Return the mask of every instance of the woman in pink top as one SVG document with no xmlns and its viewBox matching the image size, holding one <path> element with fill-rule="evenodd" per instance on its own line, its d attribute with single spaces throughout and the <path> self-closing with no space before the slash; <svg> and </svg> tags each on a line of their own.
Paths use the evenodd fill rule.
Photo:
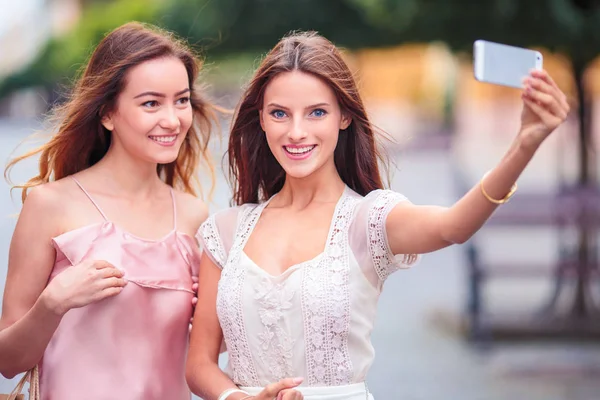
<svg viewBox="0 0 600 400">
<path fill-rule="evenodd" d="M 0 373 L 10 378 L 39 364 L 41 396 L 44 400 L 145 399 L 190 399 L 184 372 L 188 335 L 188 323 L 192 314 L 193 287 L 199 261 L 198 247 L 193 235 L 207 215 L 206 207 L 194 194 L 193 184 L 199 159 L 210 166 L 207 149 L 214 113 L 195 84 L 201 65 L 189 49 L 166 33 L 134 23 L 122 26 L 106 36 L 95 50 L 69 101 L 58 109 L 59 124 L 52 139 L 38 150 L 13 161 L 8 168 L 27 156 L 41 153 L 39 174 L 22 186 L 24 204 L 12 239 L 0 329 Z"/>
</svg>

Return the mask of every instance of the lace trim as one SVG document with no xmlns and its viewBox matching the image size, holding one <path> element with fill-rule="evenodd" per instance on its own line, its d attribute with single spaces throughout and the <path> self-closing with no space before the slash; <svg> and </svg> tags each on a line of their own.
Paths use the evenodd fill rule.
<svg viewBox="0 0 600 400">
<path fill-rule="evenodd" d="M 335 212 L 325 254 L 321 261 L 306 266 L 302 284 L 302 304 L 306 345 L 306 357 L 309 386 L 337 386 L 351 383 L 353 371 L 348 345 L 348 337 L 350 325 L 350 310 L 348 228 L 351 222 L 357 199 L 344 194 L 338 210 Z"/>
<path fill-rule="evenodd" d="M 203 223 L 201 230 L 202 238 L 204 243 L 205 249 L 212 257 L 221 268 L 223 268 L 227 258 L 223 243 L 218 233 L 214 216 L 212 216 Z"/>
<path fill-rule="evenodd" d="M 378 192 L 376 200 L 369 211 L 368 220 L 368 230 L 369 248 L 375 270 L 381 281 L 385 281 L 392 273 L 400 269 L 411 267 L 418 259 L 417 254 L 406 254 L 394 256 L 389 248 L 385 226 L 387 217 L 392 208 L 400 202 L 407 200 L 405 196 L 388 190 Z"/>
<path fill-rule="evenodd" d="M 274 283 L 267 278 L 263 278 L 256 290 L 255 298 L 259 303 L 259 316 L 264 329 L 258 336 L 261 345 L 260 350 L 260 357 L 268 366 L 273 381 L 279 380 L 293 376 L 293 367 L 292 362 L 294 341 L 288 332 L 282 328 L 280 322 L 286 312 L 292 308 L 292 300 L 296 292 L 286 287 L 286 282 L 280 283 Z"/>
<path fill-rule="evenodd" d="M 247 269 L 240 267 L 240 258 L 241 252 L 265 204 L 244 210 L 234 243 L 232 246 L 227 264 L 227 268 L 223 268 L 219 285 L 217 299 L 217 312 L 229 355 L 229 362 L 231 363 L 232 379 L 239 386 L 260 386 L 256 370 L 248 342 L 246 329 L 243 316 L 242 295 Z"/>
</svg>

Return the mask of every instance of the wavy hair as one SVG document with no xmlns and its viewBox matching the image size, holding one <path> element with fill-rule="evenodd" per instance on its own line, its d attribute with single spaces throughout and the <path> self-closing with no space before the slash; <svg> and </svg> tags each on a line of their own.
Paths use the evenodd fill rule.
<svg viewBox="0 0 600 400">
<path fill-rule="evenodd" d="M 214 124 L 218 124 L 216 108 L 202 96 L 202 89 L 196 82 L 203 64 L 189 47 L 171 33 L 149 25 L 133 22 L 121 26 L 106 35 L 95 49 L 66 102 L 55 108 L 50 121 L 55 128 L 51 130 L 52 136 L 47 143 L 10 161 L 5 170 L 5 177 L 10 183 L 10 171 L 18 162 L 40 153 L 39 174 L 21 185 L 12 185 L 13 189 L 22 188 L 22 201 L 25 201 L 29 189 L 52 180 L 58 180 L 86 169 L 99 161 L 108 151 L 111 141 L 111 133 L 101 123 L 102 118 L 114 109 L 118 97 L 124 88 L 127 72 L 133 67 L 150 60 L 166 57 L 177 57 L 183 64 L 187 72 L 190 90 L 190 101 L 193 112 L 193 123 L 182 145 L 177 159 L 171 163 L 157 165 L 157 173 L 166 184 L 195 195 L 200 187 L 197 175 L 200 160 L 209 169 L 214 187 L 214 168 L 208 150 L 208 144 Z"/>
<path fill-rule="evenodd" d="M 382 160 L 387 167 L 387 161 L 378 151 L 375 138 L 375 129 L 368 118 L 353 75 L 336 46 L 328 40 L 314 32 L 304 32 L 287 35 L 270 51 L 262 61 L 242 96 L 234 117 L 228 145 L 229 173 L 233 189 L 233 200 L 235 204 L 254 203 L 266 200 L 281 190 L 285 181 L 285 172 L 272 154 L 260 125 L 259 112 L 262 108 L 265 89 L 274 77 L 285 72 L 299 71 L 318 77 L 333 90 L 343 113 L 352 119 L 351 124 L 340 134 L 334 154 L 335 165 L 342 180 L 353 190 L 362 195 L 383 187 L 378 161 Z"/>
</svg>

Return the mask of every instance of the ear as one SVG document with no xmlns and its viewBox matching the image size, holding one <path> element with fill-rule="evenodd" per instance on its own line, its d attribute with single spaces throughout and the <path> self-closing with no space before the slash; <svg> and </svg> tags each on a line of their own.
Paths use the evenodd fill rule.
<svg viewBox="0 0 600 400">
<path fill-rule="evenodd" d="M 262 131 L 265 132 L 263 116 L 263 109 L 261 109 L 257 112 L 259 112 L 259 120 Z"/>
<path fill-rule="evenodd" d="M 348 116 L 344 115 L 342 115 L 340 130 L 344 130 L 348 128 L 352 121 L 352 118 Z"/>
<path fill-rule="evenodd" d="M 108 114 L 103 117 L 102 116 L 101 122 L 102 124 L 107 130 L 112 132 L 114 129 L 114 123 L 112 119 L 112 115 L 110 114 Z"/>
</svg>

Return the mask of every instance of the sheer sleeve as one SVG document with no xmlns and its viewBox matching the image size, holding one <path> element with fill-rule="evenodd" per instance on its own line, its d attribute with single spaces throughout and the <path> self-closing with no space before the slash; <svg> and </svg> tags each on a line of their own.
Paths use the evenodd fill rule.
<svg viewBox="0 0 600 400">
<path fill-rule="evenodd" d="M 387 279 L 389 275 L 398 270 L 409 268 L 417 264 L 420 257 L 414 254 L 393 254 L 388 243 L 386 228 L 386 220 L 390 212 L 397 204 L 408 200 L 404 195 L 388 190 L 375 190 L 365 197 L 357 207 L 350 231 L 350 246 L 355 257 L 368 280 L 375 285 L 378 286 Z"/>
<path fill-rule="evenodd" d="M 230 249 L 233 243 L 238 222 L 239 211 L 240 207 L 235 207 L 220 211 L 210 216 L 202 225 L 199 229 L 196 237 L 202 249 L 221 270 L 226 263 Z"/>
</svg>

